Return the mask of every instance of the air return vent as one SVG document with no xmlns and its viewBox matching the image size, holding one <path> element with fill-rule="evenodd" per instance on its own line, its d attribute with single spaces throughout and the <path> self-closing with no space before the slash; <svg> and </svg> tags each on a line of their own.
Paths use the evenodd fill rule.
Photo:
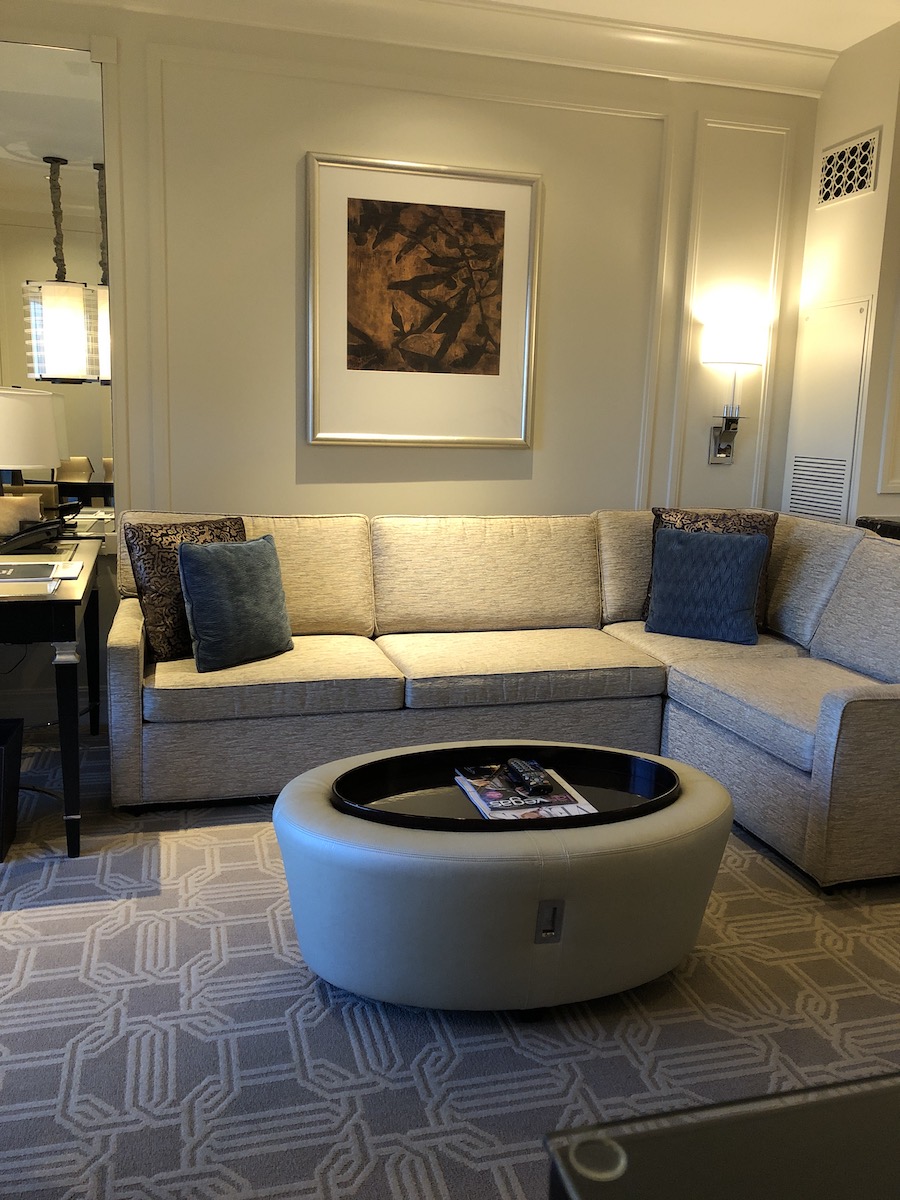
<svg viewBox="0 0 900 1200">
<path fill-rule="evenodd" d="M 829 148 L 822 155 L 818 202 L 820 206 L 874 189 L 878 144 L 878 131 L 874 131 L 842 144 Z"/>
<path fill-rule="evenodd" d="M 794 456 L 788 507 L 790 513 L 817 518 L 837 523 L 845 519 L 845 500 L 848 466 L 845 459 Z"/>
</svg>

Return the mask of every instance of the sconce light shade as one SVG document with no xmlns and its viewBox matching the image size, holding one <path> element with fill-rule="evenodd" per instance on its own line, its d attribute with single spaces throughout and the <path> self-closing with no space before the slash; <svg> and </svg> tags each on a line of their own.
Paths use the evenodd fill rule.
<svg viewBox="0 0 900 1200">
<path fill-rule="evenodd" d="M 56 469 L 60 462 L 60 454 L 53 400 L 51 392 L 13 388 L 0 388 L 0 469 L 20 471 L 24 468 L 46 467 Z"/>
<path fill-rule="evenodd" d="M 709 365 L 721 365 L 730 367 L 749 366 L 762 366 L 766 361 L 768 331 L 766 327 L 752 324 L 743 325 L 724 320 L 720 322 L 711 322 L 704 325 L 701 337 L 700 362 Z"/>
<path fill-rule="evenodd" d="M 57 383 L 99 382 L 100 376 L 98 329 L 98 301 L 96 290 L 78 282 L 29 282 L 23 285 L 26 331 L 27 374 L 29 379 Z"/>
</svg>

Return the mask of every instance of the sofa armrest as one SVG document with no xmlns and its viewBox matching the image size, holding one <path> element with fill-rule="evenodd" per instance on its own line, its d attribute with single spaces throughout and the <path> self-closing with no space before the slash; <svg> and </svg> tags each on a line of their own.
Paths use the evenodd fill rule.
<svg viewBox="0 0 900 1200">
<path fill-rule="evenodd" d="M 145 665 L 146 644 L 144 630 L 144 620 L 139 601 L 135 598 L 122 598 L 112 623 L 107 642 L 107 680 L 109 703 L 109 732 L 112 802 L 114 807 L 124 804 L 133 805 L 141 803 L 142 785 L 142 689 Z"/>
<path fill-rule="evenodd" d="M 875 683 L 837 690 L 824 698 L 818 722 L 812 775 L 814 796 L 809 815 L 807 843 L 823 866 L 819 878 L 843 881 L 896 873 L 896 847 L 900 842 L 900 685 Z"/>
</svg>

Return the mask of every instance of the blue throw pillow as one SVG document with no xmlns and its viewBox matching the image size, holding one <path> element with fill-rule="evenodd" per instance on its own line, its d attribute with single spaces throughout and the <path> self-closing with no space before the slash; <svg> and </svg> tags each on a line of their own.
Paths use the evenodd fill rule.
<svg viewBox="0 0 900 1200">
<path fill-rule="evenodd" d="M 182 543 L 178 548 L 178 564 L 195 662 L 199 673 L 217 670 L 292 650 L 291 629 L 287 613 L 279 562 L 273 538 L 267 534 L 259 538 L 240 543 L 215 542 L 207 544 Z"/>
<path fill-rule="evenodd" d="M 645 627 L 650 632 L 752 645 L 757 644 L 756 601 L 760 577 L 770 545 L 765 534 L 731 534 L 715 532 L 688 532 L 673 528 L 658 530 L 656 537 L 649 610 Z"/>
</svg>

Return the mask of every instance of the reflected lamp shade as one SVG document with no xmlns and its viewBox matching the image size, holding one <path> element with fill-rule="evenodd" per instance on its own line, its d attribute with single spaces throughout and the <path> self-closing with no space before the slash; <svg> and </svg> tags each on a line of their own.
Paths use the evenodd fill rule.
<svg viewBox="0 0 900 1200">
<path fill-rule="evenodd" d="M 64 383 L 99 382 L 101 377 L 98 326 L 98 290 L 76 282 L 29 282 L 22 285 L 25 313 L 28 378 L 40 381 Z M 108 307 L 107 303 L 106 341 L 108 350 Z"/>
<path fill-rule="evenodd" d="M 52 392 L 12 388 L 0 388 L 0 469 L 20 471 L 25 468 L 47 467 L 54 469 L 59 466 L 60 454 Z"/>
<path fill-rule="evenodd" d="M 108 285 L 98 285 L 96 289 L 97 311 L 98 369 L 100 382 L 109 383 L 111 379 L 111 349 L 109 303 L 109 290 Z"/>
</svg>

